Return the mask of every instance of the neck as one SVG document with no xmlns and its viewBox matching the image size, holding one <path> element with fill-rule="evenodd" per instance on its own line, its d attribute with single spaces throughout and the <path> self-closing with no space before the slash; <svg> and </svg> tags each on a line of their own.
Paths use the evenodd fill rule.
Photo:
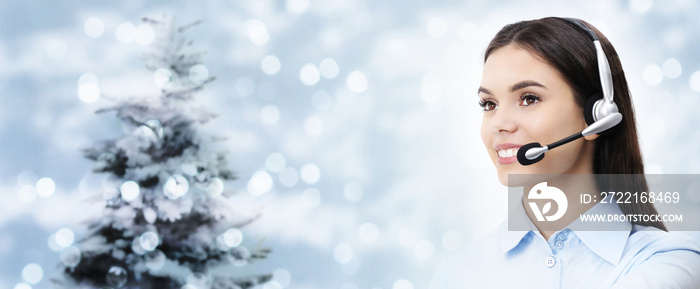
<svg viewBox="0 0 700 289">
<path fill-rule="evenodd" d="M 547 240 L 555 232 L 564 228 L 574 222 L 579 216 L 587 211 L 596 204 L 592 203 L 584 204 L 578 201 L 582 194 L 597 194 L 598 190 L 595 179 L 592 174 L 563 174 L 547 180 L 547 187 L 555 187 L 561 190 L 565 194 L 568 201 L 568 207 L 565 214 L 558 220 L 551 222 L 542 222 L 538 221 L 530 206 L 527 203 L 526 197 L 528 193 L 533 188 L 533 184 L 524 186 L 524 192 L 523 205 L 528 216 L 532 222 L 537 228 L 542 236 Z"/>
</svg>

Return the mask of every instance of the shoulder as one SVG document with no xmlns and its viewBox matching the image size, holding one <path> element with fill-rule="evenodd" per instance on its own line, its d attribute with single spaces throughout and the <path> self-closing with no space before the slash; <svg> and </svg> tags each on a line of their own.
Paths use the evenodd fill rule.
<svg viewBox="0 0 700 289">
<path fill-rule="evenodd" d="M 700 242 L 689 235 L 682 232 L 668 232 L 652 227 L 637 225 L 634 224 L 628 240 L 628 247 L 633 253 L 644 252 L 651 254 L 681 250 L 689 253 L 700 254 Z"/>
<path fill-rule="evenodd" d="M 700 271 L 700 244 L 697 240 L 682 232 L 667 232 L 654 228 L 635 225 L 628 240 L 622 262 L 624 268 L 620 268 L 623 272 L 613 288 L 700 288 L 700 275 L 696 273 Z"/>
</svg>

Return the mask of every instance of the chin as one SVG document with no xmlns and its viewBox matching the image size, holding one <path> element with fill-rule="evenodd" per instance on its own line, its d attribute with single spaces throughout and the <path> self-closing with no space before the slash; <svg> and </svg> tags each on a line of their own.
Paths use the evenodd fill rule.
<svg viewBox="0 0 700 289">
<path fill-rule="evenodd" d="M 540 182 L 548 180 L 545 172 L 543 164 L 536 164 L 528 166 L 523 166 L 518 164 L 517 167 L 507 168 L 501 168 L 498 172 L 498 178 L 500 183 L 505 186 L 510 187 L 519 187 L 527 185 L 533 185 Z M 509 177 L 509 175 L 519 175 L 517 178 Z"/>
</svg>

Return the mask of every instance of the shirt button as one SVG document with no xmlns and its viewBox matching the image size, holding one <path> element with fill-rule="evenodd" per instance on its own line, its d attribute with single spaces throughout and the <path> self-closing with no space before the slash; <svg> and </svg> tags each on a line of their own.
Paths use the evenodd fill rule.
<svg viewBox="0 0 700 289">
<path fill-rule="evenodd" d="M 564 247 L 564 243 L 561 241 L 557 241 L 555 244 L 556 247 L 560 249 L 562 249 Z"/>
<path fill-rule="evenodd" d="M 553 267 L 554 266 L 556 262 L 554 258 L 550 256 L 545 259 L 545 265 L 549 268 Z"/>
<path fill-rule="evenodd" d="M 556 240 L 562 241 L 566 239 L 566 234 L 562 232 L 561 232 L 557 235 Z"/>
</svg>

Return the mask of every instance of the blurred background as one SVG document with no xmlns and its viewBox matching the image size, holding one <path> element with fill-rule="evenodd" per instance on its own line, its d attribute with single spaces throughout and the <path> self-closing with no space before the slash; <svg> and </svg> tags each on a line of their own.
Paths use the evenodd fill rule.
<svg viewBox="0 0 700 289">
<path fill-rule="evenodd" d="M 107 96 L 124 97 L 157 92 L 153 76 L 144 68 L 140 57 L 154 38 L 153 30 L 142 24 L 142 17 L 174 16 L 179 24 L 204 21 L 186 32 L 196 48 L 207 52 L 203 62 L 209 74 L 219 78 L 196 96 L 198 104 L 221 116 L 203 127 L 209 132 L 229 138 L 223 145 L 239 179 L 226 185 L 246 207 L 262 210 L 263 216 L 244 230 L 246 235 L 273 249 L 270 257 L 231 274 L 272 272 L 282 288 L 378 288 L 407 289 L 427 287 L 433 270 L 443 256 L 495 229 L 506 218 L 506 189 L 500 185 L 479 137 L 481 113 L 476 98 L 485 47 L 501 26 L 515 21 L 552 16 L 580 17 L 598 27 L 612 42 L 620 56 L 633 96 L 648 173 L 700 173 L 700 158 L 694 154 L 699 144 L 700 69 L 699 2 L 688 0 L 666 1 L 456 1 L 268 0 L 246 1 L 41 1 L 0 1 L 0 274 L 0 289 L 53 288 L 49 280 L 57 275 L 58 253 L 57 236 L 79 239 L 86 230 L 84 220 L 100 217 L 102 206 L 88 200 L 100 191 L 101 176 L 90 173 L 94 163 L 84 158 L 80 150 L 98 141 L 123 135 L 121 124 L 112 114 L 96 115 L 94 111 L 110 104 Z M 250 188 L 271 188 L 262 194 L 250 194 Z"/>
</svg>

